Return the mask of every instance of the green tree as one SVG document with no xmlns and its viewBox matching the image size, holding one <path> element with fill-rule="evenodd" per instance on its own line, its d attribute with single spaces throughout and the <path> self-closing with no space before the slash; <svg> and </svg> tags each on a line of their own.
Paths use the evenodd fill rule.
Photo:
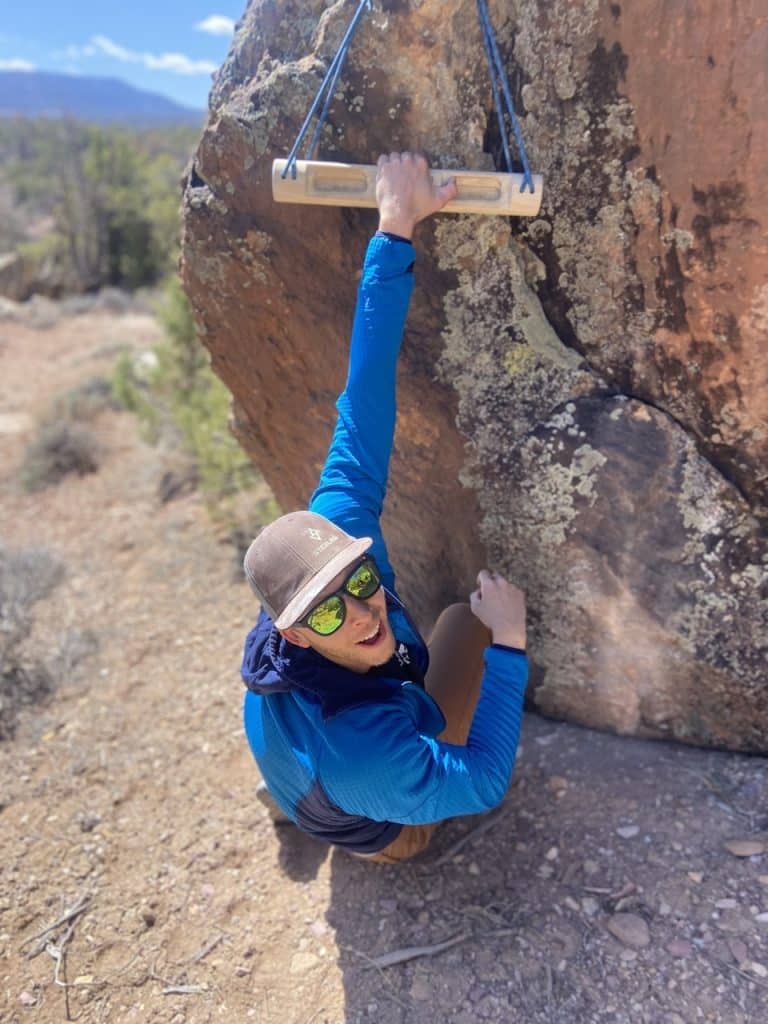
<svg viewBox="0 0 768 1024">
<path fill-rule="evenodd" d="M 141 133 L 124 128 L 103 128 L 70 120 L 53 121 L 19 121 L 0 124 L 0 185 L 4 179 L 13 191 L 16 204 L 30 212 L 28 217 L 52 216 L 55 225 L 50 233 L 21 249 L 27 258 L 48 266 L 48 277 L 61 280 L 61 289 L 86 290 L 109 284 L 130 288 L 153 284 L 171 272 L 178 249 L 179 234 L 180 176 L 198 132 L 185 128 Z"/>
</svg>

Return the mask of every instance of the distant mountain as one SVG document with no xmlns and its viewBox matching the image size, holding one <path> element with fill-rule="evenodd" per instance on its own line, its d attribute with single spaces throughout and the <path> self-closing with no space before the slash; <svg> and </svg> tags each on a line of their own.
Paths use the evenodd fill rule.
<svg viewBox="0 0 768 1024">
<path fill-rule="evenodd" d="M 0 117 L 52 117 L 69 116 L 82 120 L 100 123 L 122 123 L 146 126 L 168 123 L 203 124 L 204 111 L 183 106 L 163 96 L 138 89 L 118 79 L 84 76 L 37 71 L 0 71 Z"/>
</svg>

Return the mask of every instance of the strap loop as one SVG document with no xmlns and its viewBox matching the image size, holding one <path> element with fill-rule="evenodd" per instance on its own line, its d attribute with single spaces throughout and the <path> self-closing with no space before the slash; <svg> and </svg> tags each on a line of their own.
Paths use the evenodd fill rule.
<svg viewBox="0 0 768 1024">
<path fill-rule="evenodd" d="M 364 12 L 371 9 L 371 0 L 360 0 L 357 10 L 348 27 L 337 52 L 334 57 L 288 157 L 282 177 L 285 178 L 290 170 L 292 178 L 296 179 L 296 161 L 298 151 L 324 95 L 325 101 L 309 146 L 307 150 L 307 159 L 310 157 L 318 142 L 326 120 L 337 81 L 352 39 Z"/>
<path fill-rule="evenodd" d="M 520 187 L 521 193 L 527 188 L 534 194 L 534 184 L 518 120 L 515 112 L 507 77 L 489 15 L 486 0 L 477 0 L 478 13 L 483 33 L 484 43 L 489 64 L 494 101 L 502 139 L 508 172 L 512 173 L 513 169 L 506 130 L 505 113 L 500 100 L 498 82 L 500 82 L 506 104 L 506 111 L 514 134 L 523 168 L 523 180 Z"/>
</svg>

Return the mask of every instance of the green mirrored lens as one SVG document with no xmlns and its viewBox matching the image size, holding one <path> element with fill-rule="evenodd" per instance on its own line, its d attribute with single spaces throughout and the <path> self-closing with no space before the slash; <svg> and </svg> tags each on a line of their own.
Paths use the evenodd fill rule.
<svg viewBox="0 0 768 1024">
<path fill-rule="evenodd" d="M 365 560 L 348 579 L 345 589 L 355 598 L 364 600 L 373 595 L 380 585 L 380 578 L 375 566 L 370 560 Z"/>
<path fill-rule="evenodd" d="M 344 620 L 345 610 L 342 598 L 334 594 L 322 602 L 311 611 L 307 617 L 306 622 L 308 626 L 320 635 L 327 636 L 336 631 L 342 624 Z"/>
</svg>

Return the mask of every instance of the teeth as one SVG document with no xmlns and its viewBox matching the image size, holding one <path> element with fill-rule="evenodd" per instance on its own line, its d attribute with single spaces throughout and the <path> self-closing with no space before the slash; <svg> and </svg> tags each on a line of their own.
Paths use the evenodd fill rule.
<svg viewBox="0 0 768 1024">
<path fill-rule="evenodd" d="M 365 642 L 370 640 L 374 638 L 378 633 L 379 629 L 378 624 L 373 632 L 368 636 L 364 637 L 360 642 Z"/>
</svg>

